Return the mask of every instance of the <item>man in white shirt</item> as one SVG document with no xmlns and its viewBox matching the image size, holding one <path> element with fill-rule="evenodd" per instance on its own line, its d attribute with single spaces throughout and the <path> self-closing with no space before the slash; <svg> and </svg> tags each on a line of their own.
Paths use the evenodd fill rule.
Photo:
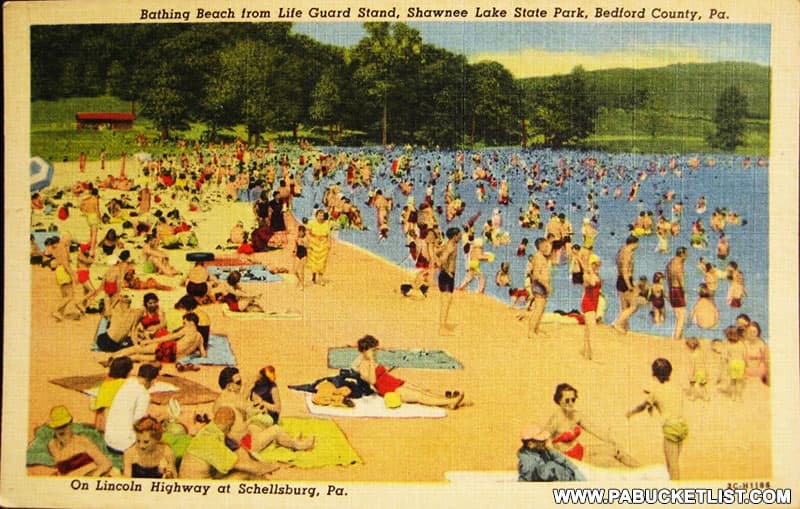
<svg viewBox="0 0 800 509">
<path fill-rule="evenodd" d="M 144 364 L 139 367 L 137 377 L 127 379 L 114 397 L 108 412 L 105 431 L 105 440 L 108 447 L 114 452 L 122 453 L 135 443 L 135 434 L 132 426 L 137 420 L 147 415 L 150 401 L 149 389 L 158 375 L 160 367 L 149 364 Z"/>
</svg>

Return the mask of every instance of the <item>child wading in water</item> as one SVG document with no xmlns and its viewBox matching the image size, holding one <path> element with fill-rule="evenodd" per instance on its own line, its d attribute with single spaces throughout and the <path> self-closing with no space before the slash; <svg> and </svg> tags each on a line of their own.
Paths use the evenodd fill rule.
<svg viewBox="0 0 800 509">
<path fill-rule="evenodd" d="M 303 290 L 304 286 L 304 273 L 307 251 L 308 241 L 306 235 L 306 227 L 303 225 L 299 225 L 297 231 L 297 237 L 295 242 L 294 255 L 294 273 L 298 280 L 297 287 Z"/>
<path fill-rule="evenodd" d="M 650 302 L 652 307 L 651 311 L 652 319 L 654 324 L 660 324 L 664 322 L 665 311 L 665 300 L 663 282 L 664 274 L 660 272 L 656 272 L 653 276 L 652 281 L 652 285 L 650 288 Z"/>
<path fill-rule="evenodd" d="M 680 388 L 669 382 L 673 367 L 666 358 L 658 358 L 652 364 L 652 375 L 657 383 L 644 390 L 646 397 L 644 401 L 626 414 L 628 418 L 645 410 L 652 415 L 655 408 L 662 418 L 663 447 L 668 471 L 671 480 L 678 480 L 680 476 L 679 459 L 683 441 L 688 437 L 689 428 L 682 416 L 682 404 Z"/>
</svg>

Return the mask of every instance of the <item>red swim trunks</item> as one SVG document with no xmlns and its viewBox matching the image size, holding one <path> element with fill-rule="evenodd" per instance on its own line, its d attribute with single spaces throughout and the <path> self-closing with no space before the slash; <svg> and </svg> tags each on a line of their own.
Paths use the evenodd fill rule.
<svg viewBox="0 0 800 509">
<path fill-rule="evenodd" d="M 90 280 L 90 271 L 85 269 L 81 269 L 76 272 L 78 282 L 82 284 L 85 283 Z"/>
<path fill-rule="evenodd" d="M 106 281 L 105 283 L 104 281 L 103 289 L 106 294 L 110 297 L 114 295 L 118 292 L 118 287 L 116 282 L 114 281 Z"/>
<path fill-rule="evenodd" d="M 683 288 L 679 287 L 670 287 L 669 292 L 669 302 L 673 308 L 681 308 L 686 307 L 685 296 Z"/>
<path fill-rule="evenodd" d="M 599 285 L 585 287 L 583 297 L 581 303 L 581 310 L 583 313 L 596 312 L 598 307 L 601 287 L 601 285 Z"/>
<path fill-rule="evenodd" d="M 166 341 L 158 344 L 155 354 L 156 359 L 160 362 L 167 363 L 175 363 L 176 359 L 177 351 L 177 341 Z"/>
</svg>

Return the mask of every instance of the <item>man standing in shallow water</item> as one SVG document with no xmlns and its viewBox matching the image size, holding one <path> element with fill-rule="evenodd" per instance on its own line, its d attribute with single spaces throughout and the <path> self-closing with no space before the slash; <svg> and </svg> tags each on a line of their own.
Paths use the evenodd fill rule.
<svg viewBox="0 0 800 509">
<path fill-rule="evenodd" d="M 618 332 L 625 335 L 627 332 L 628 321 L 637 308 L 636 300 L 636 288 L 633 282 L 634 264 L 634 254 L 638 246 L 638 238 L 631 235 L 626 240 L 625 245 L 620 248 L 617 254 L 616 261 L 618 274 L 616 285 L 620 301 L 620 313 L 612 323 L 612 327 Z"/>
<path fill-rule="evenodd" d="M 549 258 L 552 251 L 552 247 L 550 242 L 543 238 L 537 238 L 534 244 L 537 251 L 531 258 L 530 269 L 527 276 L 530 280 L 532 300 L 529 307 L 532 311 L 530 319 L 528 335 L 530 339 L 537 335 L 543 334 L 539 327 L 547 302 L 552 290 L 550 279 L 550 263 Z"/>
<path fill-rule="evenodd" d="M 669 286 L 669 302 L 674 311 L 676 320 L 673 335 L 673 339 L 681 339 L 685 322 L 686 312 L 685 292 L 684 269 L 685 261 L 688 256 L 687 252 L 687 248 L 682 246 L 677 249 L 675 255 L 668 264 L 666 270 L 666 276 Z"/>
<path fill-rule="evenodd" d="M 440 335 L 452 335 L 452 330 L 454 326 L 447 323 L 449 312 L 452 302 L 455 285 L 456 260 L 457 256 L 457 247 L 462 234 L 461 230 L 456 227 L 451 227 L 446 232 L 446 237 L 447 241 L 437 250 L 436 254 L 439 264 L 438 286 L 441 294 L 440 308 L 439 331 Z"/>
</svg>

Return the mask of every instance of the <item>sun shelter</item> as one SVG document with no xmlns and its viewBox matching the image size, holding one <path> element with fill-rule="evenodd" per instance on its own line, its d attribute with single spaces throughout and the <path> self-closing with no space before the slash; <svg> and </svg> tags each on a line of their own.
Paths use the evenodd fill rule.
<svg viewBox="0 0 800 509">
<path fill-rule="evenodd" d="M 77 129 L 92 129 L 109 128 L 115 130 L 127 130 L 132 128 L 135 117 L 134 113 L 94 112 L 81 112 L 76 113 Z"/>
</svg>

